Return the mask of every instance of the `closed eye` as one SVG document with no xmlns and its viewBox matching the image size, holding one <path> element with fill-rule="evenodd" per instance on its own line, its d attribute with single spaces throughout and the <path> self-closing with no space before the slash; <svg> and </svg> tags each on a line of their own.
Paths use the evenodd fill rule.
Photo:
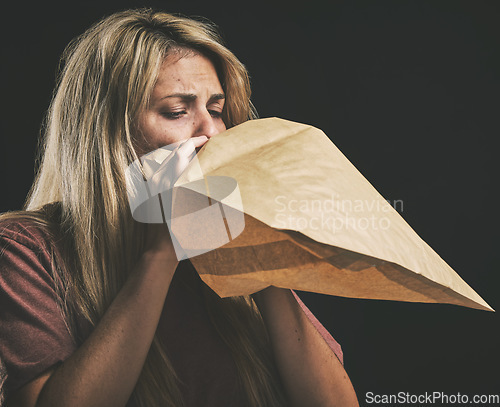
<svg viewBox="0 0 500 407">
<path fill-rule="evenodd" d="M 212 117 L 217 118 L 221 118 L 222 116 L 222 112 L 214 110 L 209 110 L 209 114 L 210 113 Z"/>
<path fill-rule="evenodd" d="M 163 112 L 162 115 L 168 119 L 174 120 L 179 118 L 183 116 L 183 115 L 187 113 L 186 111 L 178 111 L 174 112 Z"/>
</svg>

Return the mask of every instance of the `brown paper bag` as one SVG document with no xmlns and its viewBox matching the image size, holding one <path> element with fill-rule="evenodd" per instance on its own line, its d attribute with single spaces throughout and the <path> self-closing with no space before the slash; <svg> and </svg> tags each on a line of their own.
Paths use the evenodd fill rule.
<svg viewBox="0 0 500 407">
<path fill-rule="evenodd" d="M 488 310 L 493 309 L 472 289 L 420 238 L 389 203 L 384 199 L 335 146 L 322 131 L 313 127 L 276 118 L 248 121 L 213 137 L 198 154 L 198 161 L 204 178 L 229 177 L 236 180 L 242 200 L 233 205 L 230 198 L 224 202 L 226 210 L 243 211 L 245 223 L 243 231 L 221 247 L 190 259 L 203 280 L 222 297 L 250 294 L 271 285 L 280 287 L 348 297 L 420 302 L 441 302 Z M 210 191 L 204 193 L 191 186 L 200 182 L 200 169 L 188 167 L 176 184 L 177 190 L 210 196 Z"/>
</svg>

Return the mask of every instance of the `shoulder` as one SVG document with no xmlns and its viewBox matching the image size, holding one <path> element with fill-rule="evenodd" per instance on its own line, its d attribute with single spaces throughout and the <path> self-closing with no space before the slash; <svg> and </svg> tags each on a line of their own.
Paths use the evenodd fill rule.
<svg viewBox="0 0 500 407">
<path fill-rule="evenodd" d="M 43 250 L 58 244 L 61 239 L 60 229 L 61 223 L 61 209 L 59 203 L 53 203 L 46 205 L 39 210 L 27 211 L 16 211 L 0 214 L 0 256 L 3 250 L 11 241 L 29 248 L 34 249 Z"/>
<path fill-rule="evenodd" d="M 5 214 L 0 217 L 0 239 L 7 241 L 14 241 L 23 244 L 29 247 L 45 246 L 51 240 L 51 237 L 47 227 L 44 227 L 41 221 L 38 221 L 30 214 L 17 213 L 14 215 Z"/>
<path fill-rule="evenodd" d="M 48 282 L 53 279 L 54 259 L 58 257 L 54 236 L 47 222 L 41 216 L 28 212 L 7 213 L 0 216 L 0 283 L 4 283 L 8 280 L 13 284 L 14 280 L 19 281 L 24 279 Z"/>
</svg>

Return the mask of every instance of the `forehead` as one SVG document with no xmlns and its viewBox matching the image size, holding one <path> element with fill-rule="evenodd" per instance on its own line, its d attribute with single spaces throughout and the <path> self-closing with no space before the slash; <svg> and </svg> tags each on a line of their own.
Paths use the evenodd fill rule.
<svg viewBox="0 0 500 407">
<path fill-rule="evenodd" d="M 215 68 L 212 62 L 206 57 L 198 53 L 181 53 L 175 52 L 167 56 L 161 65 L 157 81 L 154 87 L 152 95 L 153 99 L 166 96 L 169 93 L 182 93 L 182 92 L 199 94 L 207 92 L 211 94 L 216 93 L 223 93 L 221 85 Z"/>
</svg>

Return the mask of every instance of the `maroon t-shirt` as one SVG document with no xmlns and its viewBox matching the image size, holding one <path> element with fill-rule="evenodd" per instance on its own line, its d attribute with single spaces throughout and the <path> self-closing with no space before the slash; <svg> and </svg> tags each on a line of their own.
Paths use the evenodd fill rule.
<svg viewBox="0 0 500 407">
<path fill-rule="evenodd" d="M 28 221 L 4 222 L 0 223 L 0 407 L 3 398 L 56 364 L 62 362 L 76 350 L 78 345 L 73 340 L 59 308 L 55 288 L 51 254 L 55 249 L 47 234 Z M 234 407 L 247 405 L 238 385 L 236 367 L 229 350 L 216 331 L 209 319 L 202 295 L 202 282 L 190 262 L 183 261 L 174 275 L 157 330 L 166 346 L 168 356 L 181 382 L 180 388 L 184 397 L 186 406 L 201 406 L 208 407 L 230 406 Z M 342 351 L 338 344 L 294 293 L 295 297 L 310 320 L 342 362 Z"/>
</svg>

